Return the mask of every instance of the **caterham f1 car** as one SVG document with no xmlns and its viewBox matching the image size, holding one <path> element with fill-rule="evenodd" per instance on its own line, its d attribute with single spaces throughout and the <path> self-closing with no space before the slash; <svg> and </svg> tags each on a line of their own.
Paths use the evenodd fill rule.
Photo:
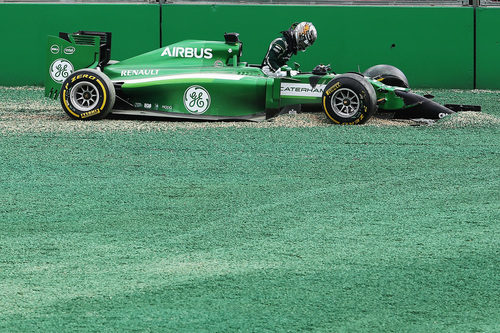
<svg viewBox="0 0 500 333">
<path fill-rule="evenodd" d="M 251 65 L 241 60 L 243 45 L 237 33 L 226 33 L 223 41 L 186 40 L 134 57 L 119 62 L 110 60 L 111 50 L 111 32 L 80 31 L 75 33 L 60 33 L 58 37 L 49 35 L 48 46 L 48 71 L 46 79 L 45 92 L 47 97 L 60 100 L 63 110 L 73 119 L 102 119 L 109 114 L 142 115 L 211 120 L 244 120 L 261 121 L 275 116 L 282 108 L 292 105 L 306 105 L 310 109 L 323 110 L 334 124 L 360 124 L 365 122 L 376 112 L 389 112 L 398 118 L 419 118 L 438 119 L 454 112 L 449 108 L 434 102 L 426 97 L 415 94 L 410 91 L 407 78 L 399 69 L 388 65 L 377 65 L 361 73 L 334 74 L 328 66 L 319 65 L 311 72 L 299 72 L 286 68 L 287 76 L 278 78 L 266 76 L 258 65 Z"/>
</svg>

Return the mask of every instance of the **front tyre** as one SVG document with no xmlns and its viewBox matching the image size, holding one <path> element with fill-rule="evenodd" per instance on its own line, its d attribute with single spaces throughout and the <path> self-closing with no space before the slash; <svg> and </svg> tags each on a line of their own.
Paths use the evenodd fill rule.
<svg viewBox="0 0 500 333">
<path fill-rule="evenodd" d="M 373 114 L 376 110 L 376 93 L 372 86 L 362 75 L 353 73 L 348 73 L 337 76 L 328 83 L 324 90 L 322 97 L 322 103 L 323 109 L 327 116 L 336 124 L 348 125 L 361 124 L 367 121 Z"/>
<path fill-rule="evenodd" d="M 387 85 L 392 86 L 406 88 L 410 88 L 408 80 L 403 72 L 399 69 L 395 67 L 390 65 L 381 64 L 379 65 L 373 66 L 364 71 L 363 75 L 382 82 Z"/>
<path fill-rule="evenodd" d="M 107 116 L 111 110 L 115 102 L 116 95 L 114 87 L 109 78 L 102 72 L 92 69 L 82 69 L 71 74 L 63 83 L 60 95 L 60 101 L 63 109 L 72 119 L 96 120 L 101 119 Z"/>
</svg>

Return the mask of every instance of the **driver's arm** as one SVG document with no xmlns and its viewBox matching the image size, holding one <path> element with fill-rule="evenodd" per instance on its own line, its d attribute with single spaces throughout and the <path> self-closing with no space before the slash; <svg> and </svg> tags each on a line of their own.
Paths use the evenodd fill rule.
<svg viewBox="0 0 500 333">
<path fill-rule="evenodd" d="M 284 65 L 288 59 L 285 58 L 287 47 L 286 43 L 281 39 L 279 38 L 274 40 L 271 44 L 267 54 L 264 61 L 264 65 L 269 66 L 271 70 L 276 71 L 280 69 Z"/>
</svg>

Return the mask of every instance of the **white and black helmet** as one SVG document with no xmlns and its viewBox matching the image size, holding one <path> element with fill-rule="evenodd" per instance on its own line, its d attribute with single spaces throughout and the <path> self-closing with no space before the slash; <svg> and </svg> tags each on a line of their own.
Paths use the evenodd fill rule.
<svg viewBox="0 0 500 333">
<path fill-rule="evenodd" d="M 305 49 L 313 44 L 317 38 L 317 32 L 315 26 L 310 22 L 302 22 L 297 24 L 293 30 L 293 35 L 295 38 L 297 45 L 297 49 L 301 51 L 305 51 Z"/>
</svg>

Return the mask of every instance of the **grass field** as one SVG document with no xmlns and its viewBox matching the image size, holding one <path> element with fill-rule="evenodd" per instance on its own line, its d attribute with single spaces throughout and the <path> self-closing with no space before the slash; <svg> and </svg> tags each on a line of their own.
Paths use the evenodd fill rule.
<svg viewBox="0 0 500 333">
<path fill-rule="evenodd" d="M 69 121 L 55 102 L 43 100 L 41 89 L 28 87 L 0 89 L 0 332 L 107 331 L 246 331 L 385 332 L 500 332 L 500 91 L 431 91 L 439 102 L 481 104 L 484 112 L 458 114 L 430 126 L 413 126 L 412 122 L 373 120 L 362 126 L 330 126 L 321 115 L 282 116 L 268 123 L 201 123 L 112 119 L 98 122 Z"/>
</svg>

